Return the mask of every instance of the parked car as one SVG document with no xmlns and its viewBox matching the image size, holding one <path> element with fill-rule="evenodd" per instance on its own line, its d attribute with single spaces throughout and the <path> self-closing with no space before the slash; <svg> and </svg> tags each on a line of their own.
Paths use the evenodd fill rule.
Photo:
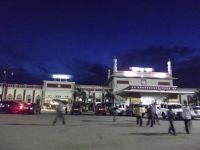
<svg viewBox="0 0 200 150">
<path fill-rule="evenodd" d="M 125 115 L 125 113 L 126 109 L 124 104 L 117 105 L 118 107 L 117 111 L 116 109 L 118 115 Z"/>
<path fill-rule="evenodd" d="M 23 110 L 23 104 L 15 101 L 4 101 L 0 102 L 0 112 L 3 113 L 21 113 Z"/>
<path fill-rule="evenodd" d="M 132 104 L 127 107 L 125 112 L 127 116 L 134 116 L 133 109 L 134 104 L 133 106 Z"/>
<path fill-rule="evenodd" d="M 113 112 L 116 111 L 117 115 L 121 116 L 122 115 L 126 115 L 126 110 L 124 104 L 115 104 L 115 106 L 111 107 L 109 111 L 110 115 L 113 115 Z"/>
<path fill-rule="evenodd" d="M 171 106 L 172 110 L 175 114 L 175 119 L 179 119 L 178 120 L 182 119 L 182 105 L 179 103 L 162 103 L 160 107 L 161 114 L 163 119 L 166 119 L 167 117 L 167 115 L 168 107 Z"/>
<path fill-rule="evenodd" d="M 200 118 L 200 106 L 192 106 L 190 109 L 192 117 L 192 119 Z"/>
<path fill-rule="evenodd" d="M 82 108 L 80 104 L 76 103 L 74 103 L 71 108 L 71 112 L 70 110 L 71 115 L 76 114 L 80 114 L 81 116 L 82 112 Z"/>
<path fill-rule="evenodd" d="M 24 103 L 23 106 L 22 112 L 25 113 L 32 114 L 36 114 L 36 113 L 40 114 L 41 112 L 41 106 L 37 104 L 33 103 Z"/>
<path fill-rule="evenodd" d="M 107 112 L 105 105 L 101 104 L 97 104 L 95 107 L 95 115 L 106 115 L 106 110 Z"/>
</svg>

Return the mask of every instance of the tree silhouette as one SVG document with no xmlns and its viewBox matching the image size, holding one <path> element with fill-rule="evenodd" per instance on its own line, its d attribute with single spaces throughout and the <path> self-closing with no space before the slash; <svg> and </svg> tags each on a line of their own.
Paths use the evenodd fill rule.
<svg viewBox="0 0 200 150">
<path fill-rule="evenodd" d="M 196 105 L 200 104 L 200 89 L 197 89 L 197 90 L 191 98 L 190 101 L 191 104 L 195 104 Z"/>
</svg>

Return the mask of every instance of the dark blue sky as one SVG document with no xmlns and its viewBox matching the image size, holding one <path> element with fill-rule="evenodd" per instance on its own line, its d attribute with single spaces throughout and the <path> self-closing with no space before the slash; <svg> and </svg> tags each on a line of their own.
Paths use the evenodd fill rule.
<svg viewBox="0 0 200 150">
<path fill-rule="evenodd" d="M 118 67 L 120 70 L 127 69 L 131 66 L 139 66 L 152 67 L 159 71 L 166 71 L 168 58 L 172 59 L 173 72 L 175 77 L 180 78 L 175 81 L 175 85 L 182 87 L 200 87 L 200 0 L 69 0 L 8 0 L 0 0 L 0 60 L 1 82 L 4 68 L 9 72 L 13 71 L 15 75 L 11 79 L 8 75 L 7 82 L 17 83 L 42 84 L 43 79 L 48 79 L 48 75 L 54 73 L 66 73 L 74 76 L 73 80 L 79 83 L 86 84 L 104 84 L 107 76 L 107 69 L 112 67 L 112 60 L 115 55 L 118 59 Z"/>
</svg>

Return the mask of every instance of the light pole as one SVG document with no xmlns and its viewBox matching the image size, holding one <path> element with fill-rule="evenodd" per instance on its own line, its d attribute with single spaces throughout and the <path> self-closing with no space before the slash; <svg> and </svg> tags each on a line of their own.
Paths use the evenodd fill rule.
<svg viewBox="0 0 200 150">
<path fill-rule="evenodd" d="M 3 101 L 3 97 L 5 96 L 4 93 L 5 95 L 4 87 L 5 89 L 7 85 L 6 84 L 7 71 L 5 69 L 3 72 L 3 79 L 2 88 L 1 97 L 1 101 Z M 12 72 L 9 74 L 12 76 L 15 74 Z"/>
</svg>

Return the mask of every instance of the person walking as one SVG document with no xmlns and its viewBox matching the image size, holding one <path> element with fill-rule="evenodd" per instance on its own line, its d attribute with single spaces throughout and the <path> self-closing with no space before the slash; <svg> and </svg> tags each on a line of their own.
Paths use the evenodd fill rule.
<svg viewBox="0 0 200 150">
<path fill-rule="evenodd" d="M 62 124 L 64 125 L 65 123 L 65 119 L 63 111 L 63 106 L 61 102 L 60 101 L 56 109 L 56 115 L 54 120 L 53 121 L 52 125 L 55 126 L 56 123 L 58 119 L 61 120 L 62 120 Z"/>
<path fill-rule="evenodd" d="M 182 117 L 184 121 L 185 126 L 185 130 L 187 134 L 190 134 L 190 131 L 189 131 L 191 128 L 191 117 L 192 119 L 190 109 L 188 105 L 187 106 L 187 101 L 184 101 L 184 105 L 182 109 Z"/>
<path fill-rule="evenodd" d="M 137 124 L 138 125 L 142 126 L 143 122 L 142 121 L 142 114 L 141 105 L 139 104 L 135 109 L 136 120 Z"/>
<path fill-rule="evenodd" d="M 155 102 L 151 105 L 150 110 L 151 108 L 151 117 L 152 115 L 151 120 L 151 126 L 152 128 L 155 123 L 156 115 L 156 102 Z"/>
<path fill-rule="evenodd" d="M 151 122 L 152 125 L 153 121 L 152 118 L 151 105 L 149 105 L 147 109 L 147 117 L 148 121 L 147 119 L 147 125 L 146 123 L 147 127 Z"/>
<path fill-rule="evenodd" d="M 158 125 L 160 125 L 158 114 L 159 114 L 157 107 L 156 101 L 154 104 L 154 112 L 155 110 L 154 114 L 155 112 L 154 117 L 154 124 L 157 122 Z"/>
<path fill-rule="evenodd" d="M 176 135 L 176 132 L 174 126 L 175 113 L 172 111 L 172 107 L 170 106 L 167 108 L 169 109 L 167 113 L 167 115 L 169 122 L 169 126 L 168 133 L 175 135 Z"/>
<path fill-rule="evenodd" d="M 114 112 L 112 112 L 113 114 L 113 121 L 116 122 L 118 113 L 117 112 L 118 106 L 115 106 L 112 111 Z"/>
</svg>

